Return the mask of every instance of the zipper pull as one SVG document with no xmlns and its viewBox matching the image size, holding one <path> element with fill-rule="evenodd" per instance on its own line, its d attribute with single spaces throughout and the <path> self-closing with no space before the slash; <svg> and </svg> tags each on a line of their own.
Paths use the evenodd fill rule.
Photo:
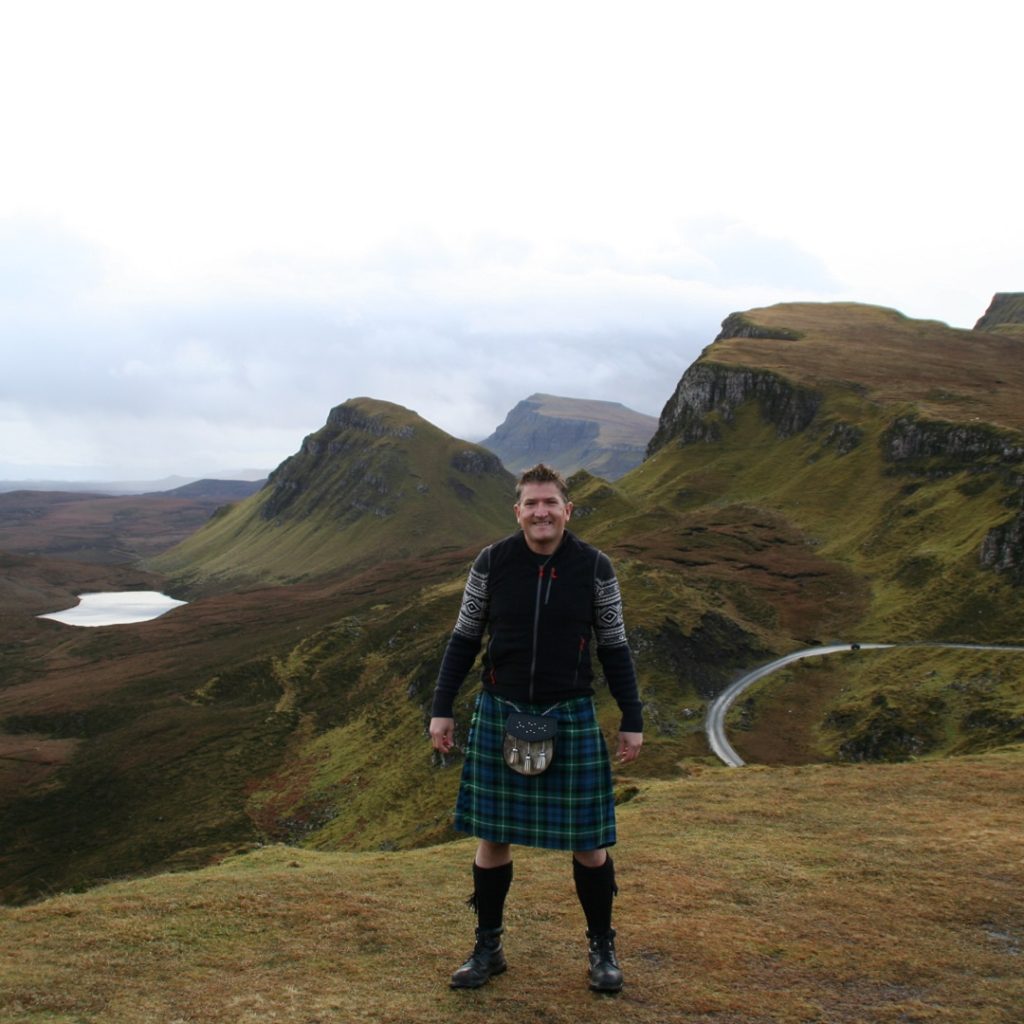
<svg viewBox="0 0 1024 1024">
<path fill-rule="evenodd" d="M 551 585 L 554 580 L 557 579 L 557 571 L 556 567 L 552 566 L 549 577 L 545 595 L 545 606 L 548 602 L 551 591 Z"/>
</svg>

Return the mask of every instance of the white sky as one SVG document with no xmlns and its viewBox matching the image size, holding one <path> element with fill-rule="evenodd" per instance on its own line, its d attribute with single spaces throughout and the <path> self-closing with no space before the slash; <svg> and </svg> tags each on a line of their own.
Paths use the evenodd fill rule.
<svg viewBox="0 0 1024 1024">
<path fill-rule="evenodd" d="M 277 465 L 346 398 L 366 394 L 404 404 L 452 433 L 475 440 L 489 434 L 516 402 L 536 391 L 619 401 L 656 416 L 683 372 L 731 311 L 782 301 L 854 299 L 970 328 L 996 291 L 1023 290 L 1019 67 L 1024 5 L 1008 2 L 718 2 L 301 2 L 35 2 L 4 5 L 0 25 L 0 478 L 147 478 Z"/>
</svg>

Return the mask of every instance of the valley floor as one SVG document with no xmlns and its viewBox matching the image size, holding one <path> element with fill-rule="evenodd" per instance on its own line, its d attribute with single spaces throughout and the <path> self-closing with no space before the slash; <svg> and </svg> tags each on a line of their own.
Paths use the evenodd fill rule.
<svg viewBox="0 0 1024 1024">
<path fill-rule="evenodd" d="M 620 997 L 596 997 L 586 989 L 583 929 L 567 855 L 519 849 L 507 920 L 509 972 L 477 992 L 451 992 L 446 978 L 472 946 L 472 915 L 465 907 L 473 845 L 469 840 L 411 852 L 323 853 L 282 846 L 266 847 L 208 869 L 111 884 L 0 912 L 0 996 L 4 1024 L 205 1024 L 358 1022 L 593 1021 L 723 1024 L 954 1022 L 958 1024 L 1011 1024 L 1024 1001 L 1024 870 L 1019 839 L 1024 832 L 1024 748 L 984 756 L 889 765 L 725 769 L 695 765 L 678 781 L 640 783 L 635 796 L 620 806 L 621 841 L 615 852 L 621 889 L 615 915 L 627 985 Z"/>
</svg>

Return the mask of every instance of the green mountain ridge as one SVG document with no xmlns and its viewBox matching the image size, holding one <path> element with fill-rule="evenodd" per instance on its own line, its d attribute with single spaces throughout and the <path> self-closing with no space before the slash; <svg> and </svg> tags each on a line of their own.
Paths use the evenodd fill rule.
<svg viewBox="0 0 1024 1024">
<path fill-rule="evenodd" d="M 292 582 L 338 570 L 370 565 L 382 559 L 399 560 L 434 553 L 477 540 L 482 543 L 506 526 L 512 479 L 492 452 L 452 437 L 400 405 L 359 397 L 334 408 L 322 429 L 305 438 L 299 451 L 272 472 L 265 486 L 249 500 L 224 509 L 209 523 L 176 548 L 153 560 L 153 568 L 173 576 L 179 586 L 190 588 L 248 580 Z"/>
</svg>

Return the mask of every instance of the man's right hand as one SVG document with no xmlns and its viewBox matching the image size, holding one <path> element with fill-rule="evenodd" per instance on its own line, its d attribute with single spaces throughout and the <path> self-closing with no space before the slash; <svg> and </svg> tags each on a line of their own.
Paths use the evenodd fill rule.
<svg viewBox="0 0 1024 1024">
<path fill-rule="evenodd" d="M 433 717 L 430 721 L 429 730 L 432 746 L 436 750 L 443 754 L 449 753 L 454 744 L 454 718 Z"/>
</svg>

